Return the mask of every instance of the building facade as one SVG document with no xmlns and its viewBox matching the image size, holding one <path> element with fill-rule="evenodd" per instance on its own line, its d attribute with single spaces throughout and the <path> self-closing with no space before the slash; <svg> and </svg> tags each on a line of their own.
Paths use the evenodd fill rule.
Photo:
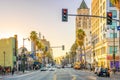
<svg viewBox="0 0 120 80">
<path fill-rule="evenodd" d="M 91 22 L 92 40 L 93 44 L 92 44 L 94 47 L 93 51 L 92 51 L 94 59 L 94 62 L 96 62 L 95 66 L 100 66 L 112 68 L 115 66 L 117 68 L 120 66 L 119 61 L 120 57 L 119 48 L 119 38 L 118 40 L 119 35 L 117 29 L 117 25 L 118 27 L 119 23 L 115 21 L 112 22 L 112 25 L 107 25 L 106 19 L 104 18 L 92 18 L 91 20 L 92 24 Z M 112 12 L 112 18 L 115 19 L 119 19 L 119 12 L 110 2 L 110 0 L 92 0 L 92 5 L 91 7 L 92 15 L 101 16 L 107 17 L 105 16 L 107 16 L 107 12 Z M 114 66 L 114 62 L 113 55 L 115 52 L 115 64 Z"/>
<path fill-rule="evenodd" d="M 0 65 L 4 67 L 9 67 L 13 68 L 11 67 L 16 66 L 16 62 L 17 52 L 17 48 L 16 50 L 17 46 L 17 40 L 16 42 L 17 38 L 16 40 L 17 36 L 16 34 L 15 37 L 6 38 L 4 39 L 0 39 Z"/>
<path fill-rule="evenodd" d="M 82 59 L 79 58 L 83 58 L 86 57 L 87 59 L 86 58 L 87 62 L 91 63 L 90 62 L 91 58 L 89 55 L 92 53 L 90 53 L 91 51 L 90 47 L 91 41 L 91 21 L 89 17 L 83 16 L 77 16 L 76 19 L 76 33 L 78 29 L 82 29 L 85 33 L 86 34 L 84 42 L 85 49 L 88 49 L 84 51 L 86 52 L 81 52 L 85 54 L 83 55 L 82 56 L 79 49 L 77 49 L 77 59 L 78 61 Z M 82 2 L 78 9 L 77 10 L 77 14 L 80 15 L 90 15 L 90 10 L 86 4 L 84 0 L 82 0 Z"/>
</svg>

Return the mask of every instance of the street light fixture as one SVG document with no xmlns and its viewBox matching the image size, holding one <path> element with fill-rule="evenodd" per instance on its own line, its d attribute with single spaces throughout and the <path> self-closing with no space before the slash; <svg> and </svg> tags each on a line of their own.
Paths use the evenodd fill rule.
<svg viewBox="0 0 120 80">
<path fill-rule="evenodd" d="M 23 66 L 22 70 L 23 68 L 23 72 L 24 74 L 25 66 L 25 62 L 26 56 L 24 50 L 24 41 L 27 40 L 31 40 L 28 38 L 23 38 L 23 45 L 22 56 Z"/>
</svg>

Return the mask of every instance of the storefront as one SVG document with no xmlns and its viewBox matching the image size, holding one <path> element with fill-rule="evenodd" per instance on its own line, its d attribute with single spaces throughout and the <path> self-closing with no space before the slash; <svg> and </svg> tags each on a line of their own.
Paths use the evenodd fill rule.
<svg viewBox="0 0 120 80">
<path fill-rule="evenodd" d="M 114 64 L 113 56 L 112 55 L 108 55 L 107 58 L 109 65 L 110 68 L 113 68 L 115 66 L 116 69 L 120 67 L 120 65 L 119 56 L 115 56 L 115 62 Z"/>
</svg>

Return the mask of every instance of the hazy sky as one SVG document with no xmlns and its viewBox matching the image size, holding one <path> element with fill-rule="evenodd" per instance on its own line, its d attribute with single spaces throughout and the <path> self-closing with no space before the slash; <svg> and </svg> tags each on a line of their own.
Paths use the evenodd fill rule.
<svg viewBox="0 0 120 80">
<path fill-rule="evenodd" d="M 0 0 L 0 38 L 4 38 L 14 36 L 14 34 L 17 34 L 18 36 L 18 47 L 21 47 L 23 42 L 22 39 L 25 38 L 29 37 L 31 31 L 34 30 L 37 32 L 41 32 L 42 36 L 44 35 L 47 40 L 50 41 L 51 46 L 58 46 L 65 45 L 65 51 L 61 51 L 63 50 L 61 48 L 55 49 L 53 49 L 54 55 L 57 56 L 61 55 L 66 52 L 70 51 L 70 47 L 71 47 L 75 40 L 75 17 L 69 17 L 69 18 L 68 22 L 61 22 L 61 9 L 64 8 L 68 8 L 69 15 L 70 14 L 76 14 L 77 9 L 80 5 L 82 0 Z M 25 47 L 27 47 L 30 51 L 30 42 L 26 40 L 25 43 Z M 89 8 L 91 4 L 91 0 L 85 0 L 88 6 Z"/>
</svg>

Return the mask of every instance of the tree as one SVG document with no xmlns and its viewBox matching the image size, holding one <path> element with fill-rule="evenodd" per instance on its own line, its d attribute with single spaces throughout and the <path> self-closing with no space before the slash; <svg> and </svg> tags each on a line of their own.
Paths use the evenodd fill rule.
<svg viewBox="0 0 120 80">
<path fill-rule="evenodd" d="M 77 45 L 80 46 L 81 49 L 84 44 L 84 39 L 86 35 L 84 31 L 82 29 L 78 29 L 77 31 L 76 40 Z"/>
<path fill-rule="evenodd" d="M 82 54 L 82 46 L 85 54 L 85 50 L 84 43 L 85 41 L 84 40 L 86 35 L 84 31 L 82 29 L 78 29 L 76 33 L 77 33 L 76 36 L 76 42 L 79 47 L 80 47 L 81 51 Z M 86 61 L 86 60 L 85 59 L 85 61 Z"/>
<path fill-rule="evenodd" d="M 36 41 L 36 45 L 38 49 L 38 50 L 42 50 L 42 52 L 45 48 L 45 47 L 41 41 L 39 40 Z"/>
<path fill-rule="evenodd" d="M 110 2 L 120 10 L 120 0 L 110 0 Z"/>
<path fill-rule="evenodd" d="M 30 36 L 30 38 L 33 43 L 34 51 L 36 51 L 36 42 L 38 38 L 37 35 L 36 31 L 31 31 Z"/>
<path fill-rule="evenodd" d="M 70 52 L 70 57 L 72 60 L 72 62 L 74 62 L 74 58 L 76 55 L 76 50 L 78 46 L 75 42 L 71 47 Z"/>
</svg>

